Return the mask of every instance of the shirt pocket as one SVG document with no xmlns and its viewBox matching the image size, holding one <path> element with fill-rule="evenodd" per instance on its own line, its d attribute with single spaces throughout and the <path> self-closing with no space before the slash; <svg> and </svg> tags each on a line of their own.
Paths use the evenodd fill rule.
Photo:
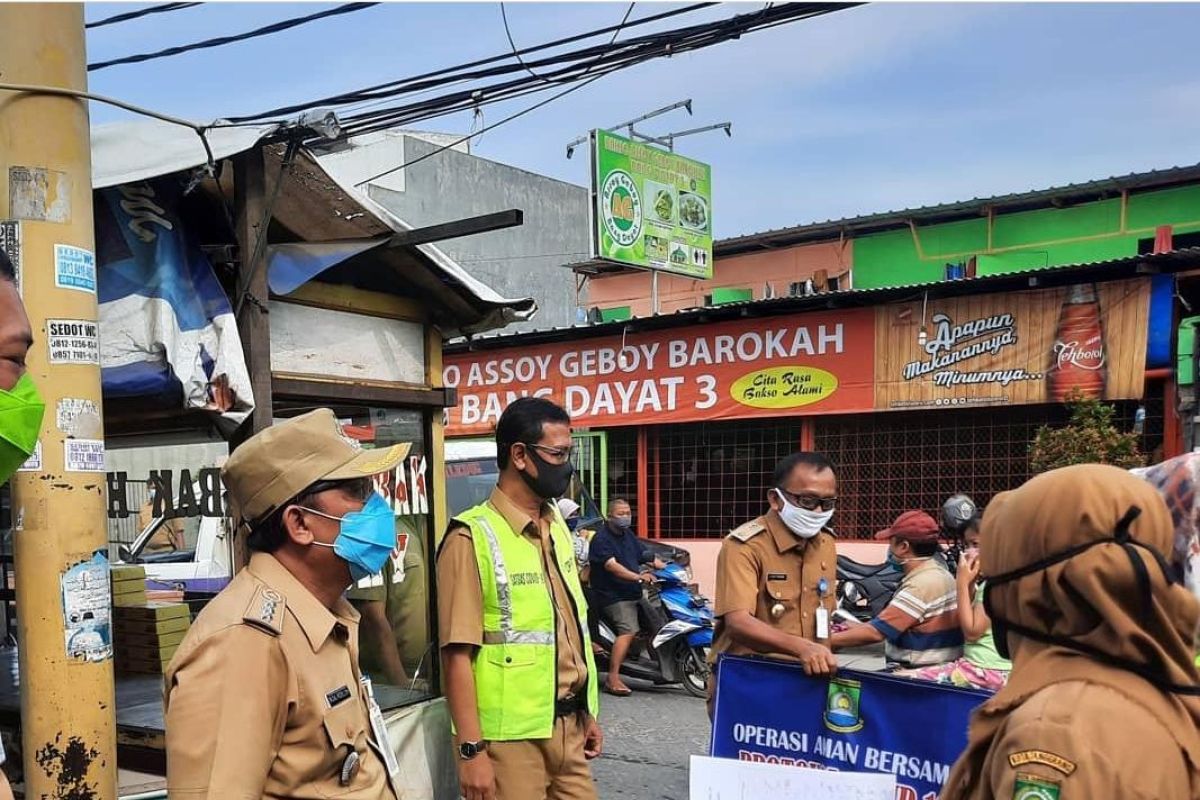
<svg viewBox="0 0 1200 800">
<path fill-rule="evenodd" d="M 330 772 L 313 783 L 319 796 L 331 798 L 341 797 L 361 790 L 368 760 L 374 757 L 368 745 L 368 724 L 365 712 L 358 707 L 358 695 L 326 711 L 323 717 L 323 726 L 331 749 L 333 764 Z M 342 772 L 351 753 L 356 753 L 358 758 L 357 766 L 348 784 L 344 786 L 341 781 Z"/>
<path fill-rule="evenodd" d="M 798 626 L 800 618 L 801 588 L 800 582 L 789 576 L 784 580 L 772 580 L 768 572 L 767 579 L 763 581 L 761 592 L 764 604 L 768 612 L 770 622 L 787 622 Z"/>
</svg>

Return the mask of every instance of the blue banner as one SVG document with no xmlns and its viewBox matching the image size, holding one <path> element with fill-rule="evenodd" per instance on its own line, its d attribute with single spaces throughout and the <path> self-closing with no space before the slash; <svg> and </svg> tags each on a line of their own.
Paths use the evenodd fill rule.
<svg viewBox="0 0 1200 800">
<path fill-rule="evenodd" d="M 813 768 L 863 772 L 891 772 L 897 777 L 897 800 L 936 800 L 955 760 L 965 748 L 970 712 L 990 694 L 874 673 L 841 670 L 833 680 L 809 678 L 798 665 L 762 659 L 729 656 L 720 660 L 711 750 L 712 756 Z"/>
</svg>

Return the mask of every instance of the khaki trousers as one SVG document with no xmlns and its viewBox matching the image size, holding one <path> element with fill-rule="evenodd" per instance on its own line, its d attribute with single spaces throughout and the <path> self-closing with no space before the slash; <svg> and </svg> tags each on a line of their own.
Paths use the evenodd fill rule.
<svg viewBox="0 0 1200 800">
<path fill-rule="evenodd" d="M 557 718 L 550 739 L 488 742 L 488 752 L 494 768 L 497 788 L 497 800 L 597 800 L 597 793 L 590 771 L 590 766 L 584 755 L 584 728 L 575 715 Z"/>
</svg>

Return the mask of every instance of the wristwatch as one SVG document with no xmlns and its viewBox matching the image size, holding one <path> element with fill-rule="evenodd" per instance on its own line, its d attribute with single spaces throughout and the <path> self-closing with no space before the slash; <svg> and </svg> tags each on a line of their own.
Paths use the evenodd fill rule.
<svg viewBox="0 0 1200 800">
<path fill-rule="evenodd" d="M 460 759 L 466 761 L 472 760 L 487 750 L 487 742 L 482 740 L 474 742 L 463 742 L 459 744 L 458 749 Z"/>
</svg>

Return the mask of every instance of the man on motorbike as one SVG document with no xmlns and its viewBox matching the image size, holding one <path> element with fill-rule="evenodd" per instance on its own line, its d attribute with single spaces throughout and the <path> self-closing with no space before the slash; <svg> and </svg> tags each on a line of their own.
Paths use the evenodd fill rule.
<svg viewBox="0 0 1200 800">
<path fill-rule="evenodd" d="M 889 666 L 912 668 L 954 661 L 962 655 L 963 637 L 957 613 L 957 594 L 955 580 L 939 558 L 938 523 L 924 511 L 910 510 L 899 515 L 891 527 L 876 534 L 876 540 L 889 541 L 888 561 L 903 570 L 904 578 L 888 606 L 870 622 L 853 624 L 846 630 L 833 634 L 832 647 L 836 650 L 886 641 L 885 654 Z"/>
<path fill-rule="evenodd" d="M 621 499 L 610 501 L 606 523 L 596 534 L 591 543 L 589 559 L 592 565 L 591 590 L 602 616 L 616 634 L 607 680 L 603 687 L 604 691 L 615 696 L 627 696 L 633 693 L 620 677 L 620 670 L 639 628 L 638 603 L 642 595 L 641 585 L 655 580 L 649 572 L 640 572 L 641 564 L 652 563 L 657 570 L 665 565 L 653 556 L 632 530 L 632 512 L 628 502 Z"/>
</svg>

